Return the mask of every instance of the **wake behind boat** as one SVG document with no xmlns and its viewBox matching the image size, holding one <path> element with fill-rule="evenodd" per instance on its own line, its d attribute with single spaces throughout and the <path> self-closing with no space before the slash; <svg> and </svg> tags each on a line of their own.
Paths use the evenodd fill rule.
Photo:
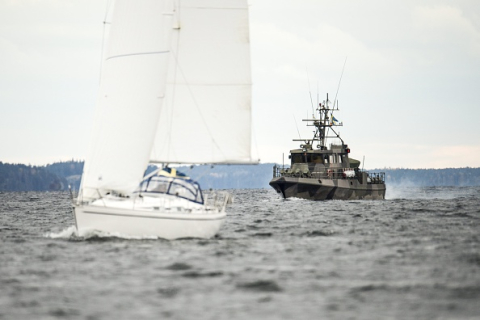
<svg viewBox="0 0 480 320">
<path fill-rule="evenodd" d="M 291 164 L 290 168 L 274 166 L 272 179 L 269 184 L 285 198 L 296 197 L 311 200 L 323 200 L 336 199 L 340 200 L 363 199 L 384 199 L 386 190 L 385 173 L 370 173 L 360 169 L 360 161 L 350 158 L 350 149 L 333 127 L 344 125 L 333 116 L 333 112 L 337 110 L 334 105 L 330 108 L 327 94 L 327 100 L 317 106 L 318 118 L 313 115 L 311 119 L 304 119 L 308 125 L 315 128 L 313 139 L 294 139 L 294 141 L 301 141 L 300 149 L 294 149 L 290 151 Z M 340 142 L 330 144 L 330 148 L 326 147 L 328 138 L 334 139 Z M 333 135 L 328 136 L 329 129 Z M 317 143 L 316 148 L 313 143 Z"/>
<path fill-rule="evenodd" d="M 144 178 L 148 164 L 209 164 L 253 163 L 250 152 L 251 118 L 251 83 L 248 9 L 246 0 L 215 1 L 211 0 L 145 0 L 137 1 L 117 0 L 108 27 L 108 39 L 103 60 L 101 83 L 89 153 L 86 159 L 80 190 L 74 206 L 76 226 L 79 232 L 95 230 L 131 236 L 155 236 L 167 239 L 189 238 L 208 238 L 217 234 L 226 216 L 225 208 L 232 198 L 227 193 L 205 196 L 196 182 L 178 173 L 172 168 L 160 169 Z"/>
</svg>

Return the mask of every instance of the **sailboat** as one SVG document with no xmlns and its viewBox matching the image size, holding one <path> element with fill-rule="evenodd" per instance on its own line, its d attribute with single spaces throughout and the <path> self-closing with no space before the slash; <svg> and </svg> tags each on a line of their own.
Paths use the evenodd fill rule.
<svg viewBox="0 0 480 320">
<path fill-rule="evenodd" d="M 252 164 L 251 149 L 251 78 L 248 9 L 246 0 L 140 0 L 134 1 L 116 0 L 108 26 L 108 35 L 102 65 L 102 71 L 90 146 L 85 162 L 80 189 L 74 204 L 75 223 L 79 234 L 93 230 L 135 237 L 151 236 L 167 239 L 190 238 L 210 238 L 217 234 L 226 216 L 225 206 L 232 200 L 229 194 L 204 195 L 198 183 L 186 176 L 177 173 L 172 164 Z M 144 174 L 151 163 L 161 166 L 149 175 Z"/>
</svg>

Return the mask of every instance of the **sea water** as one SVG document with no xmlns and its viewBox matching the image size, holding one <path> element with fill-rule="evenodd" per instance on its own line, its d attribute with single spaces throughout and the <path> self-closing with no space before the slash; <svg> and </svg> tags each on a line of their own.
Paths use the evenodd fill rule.
<svg viewBox="0 0 480 320">
<path fill-rule="evenodd" d="M 76 236 L 69 193 L 5 192 L 0 194 L 0 319 L 309 319 L 480 319 L 480 187 L 395 188 L 389 185 L 386 201 L 336 201 L 314 202 L 297 199 L 282 200 L 272 189 L 246 190 L 232 190 L 236 201 L 228 209 L 228 216 L 218 236 L 208 240 L 192 239 L 169 241 L 158 239 L 128 239 L 100 233 Z"/>
</svg>

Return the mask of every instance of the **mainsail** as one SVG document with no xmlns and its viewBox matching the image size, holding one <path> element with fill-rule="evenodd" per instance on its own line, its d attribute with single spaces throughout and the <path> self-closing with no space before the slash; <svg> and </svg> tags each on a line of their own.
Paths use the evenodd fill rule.
<svg viewBox="0 0 480 320">
<path fill-rule="evenodd" d="M 83 199 L 97 198 L 107 190 L 114 190 L 120 193 L 131 193 L 139 184 L 147 167 L 165 91 L 173 16 L 173 8 L 170 1 L 142 0 L 138 1 L 119 0 L 115 3 L 108 40 L 102 66 L 102 75 L 89 153 L 86 158 L 82 182 L 82 190 Z"/>
<path fill-rule="evenodd" d="M 174 27 L 171 50 L 166 97 L 159 119 L 159 123 L 151 158 L 152 162 L 163 163 L 251 163 L 251 83 L 248 8 L 246 0 L 183 0 L 176 2 Z"/>
</svg>

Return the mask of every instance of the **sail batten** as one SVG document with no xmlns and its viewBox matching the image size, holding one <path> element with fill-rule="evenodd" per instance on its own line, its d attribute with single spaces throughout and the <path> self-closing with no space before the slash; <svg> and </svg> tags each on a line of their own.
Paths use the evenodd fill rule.
<svg viewBox="0 0 480 320">
<path fill-rule="evenodd" d="M 118 58 L 128 57 L 133 56 L 147 55 L 156 54 L 166 54 L 171 53 L 167 50 L 163 51 L 153 52 L 144 52 L 132 53 L 120 55 L 115 56 L 111 56 L 105 59 L 108 60 Z"/>
</svg>

